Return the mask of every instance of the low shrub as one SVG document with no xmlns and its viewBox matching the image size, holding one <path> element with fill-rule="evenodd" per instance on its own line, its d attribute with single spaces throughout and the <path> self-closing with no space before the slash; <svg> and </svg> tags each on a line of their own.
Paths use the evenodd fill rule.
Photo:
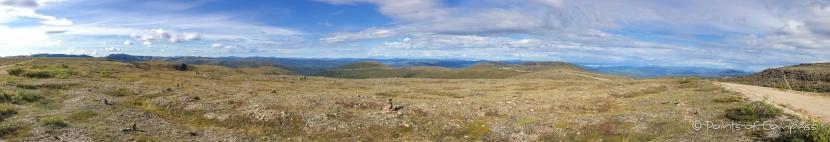
<svg viewBox="0 0 830 142">
<path fill-rule="evenodd" d="M 689 77 L 687 78 L 683 78 L 679 80 L 680 85 L 681 84 L 684 84 L 696 82 L 702 79 L 698 78 L 699 77 Z"/>
<path fill-rule="evenodd" d="M 826 142 L 830 141 L 830 125 L 818 123 L 818 122 L 811 121 L 806 124 L 811 124 L 814 128 L 810 128 L 794 129 L 789 135 L 785 136 L 783 141 L 794 141 L 798 142 L 809 141 L 822 142 Z M 800 124 L 803 125 L 805 124 Z"/>
<path fill-rule="evenodd" d="M 726 110 L 726 117 L 733 120 L 744 121 L 758 121 L 764 119 L 774 118 L 783 115 L 783 110 L 774 106 L 774 105 L 770 104 L 760 101 L 754 101 L 746 104 L 741 107 Z"/>
<path fill-rule="evenodd" d="M 0 125 L 0 139 L 12 141 L 16 138 L 26 137 L 26 136 L 30 135 L 29 131 L 31 127 L 24 125 L 16 124 L 5 122 L 1 124 Z"/>
<path fill-rule="evenodd" d="M 10 98 L 12 102 L 20 104 L 21 103 L 29 102 L 33 102 L 43 98 L 40 92 L 36 91 L 21 89 L 19 89 L 14 92 L 14 94 Z"/>
<path fill-rule="evenodd" d="M 8 104 L 3 103 L 5 104 L 0 104 L 0 121 L 4 120 L 4 119 L 13 115 L 17 114 L 17 111 L 12 105 Z"/>
<path fill-rule="evenodd" d="M 78 111 L 74 112 L 68 117 L 68 121 L 73 122 L 84 122 L 88 119 L 93 117 L 93 116 L 97 115 L 95 112 L 87 110 L 88 111 Z"/>
<path fill-rule="evenodd" d="M 745 99 L 741 96 L 738 96 L 733 95 L 729 96 L 725 96 L 717 98 L 713 101 L 723 103 L 736 102 L 740 102 L 744 100 Z"/>
<path fill-rule="evenodd" d="M 21 66 L 17 66 L 11 69 L 7 70 L 10 75 L 28 77 L 26 78 L 50 78 L 54 77 L 61 78 L 68 78 L 74 76 L 80 75 L 80 72 L 73 70 L 69 68 L 65 65 L 30 65 L 32 66 L 25 67 Z"/>
<path fill-rule="evenodd" d="M 43 125 L 51 127 L 67 127 L 68 125 L 69 124 L 65 123 L 63 118 L 55 116 L 51 116 L 53 117 L 49 117 L 41 118 L 39 122 Z"/>
<path fill-rule="evenodd" d="M 9 75 L 19 76 L 20 75 L 24 72 L 26 71 L 22 68 L 16 67 L 14 68 L 8 69 L 6 70 Z"/>
</svg>

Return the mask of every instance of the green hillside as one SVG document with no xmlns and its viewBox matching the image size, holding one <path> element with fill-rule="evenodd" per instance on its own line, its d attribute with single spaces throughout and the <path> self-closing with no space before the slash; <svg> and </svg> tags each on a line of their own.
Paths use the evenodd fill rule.
<svg viewBox="0 0 830 142">
<path fill-rule="evenodd" d="M 334 69 L 355 69 L 374 68 L 384 69 L 393 68 L 378 62 L 372 61 L 367 61 L 363 62 L 356 62 L 347 64 Z"/>
<path fill-rule="evenodd" d="M 768 69 L 751 75 L 733 78 L 718 79 L 721 81 L 726 82 L 731 82 L 752 85 L 785 89 L 789 89 L 790 87 L 794 90 L 812 92 L 830 92 L 830 63 L 807 63 L 803 64 Z"/>
<path fill-rule="evenodd" d="M 548 70 L 558 69 L 559 70 L 566 70 L 569 72 L 577 72 L 581 74 L 596 76 L 606 76 L 589 72 L 575 65 L 564 62 L 528 62 L 515 65 L 511 65 L 501 62 L 485 62 L 477 63 L 467 68 L 455 69 L 456 70 L 440 67 L 425 66 L 402 68 L 393 68 L 378 62 L 371 61 L 367 62 L 356 62 L 323 72 L 312 75 L 315 76 L 321 76 L 337 78 L 355 78 L 359 79 L 368 78 L 426 78 L 455 79 L 498 79 L 515 77 L 526 78 L 573 79 L 571 78 L 586 79 L 573 74 L 562 74 L 562 77 L 553 77 L 556 72 Z"/>
</svg>

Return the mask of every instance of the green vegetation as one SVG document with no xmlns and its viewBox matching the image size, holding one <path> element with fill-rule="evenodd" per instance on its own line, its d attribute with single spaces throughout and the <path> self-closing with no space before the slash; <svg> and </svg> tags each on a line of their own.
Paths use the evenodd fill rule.
<svg viewBox="0 0 830 142">
<path fill-rule="evenodd" d="M 688 77 L 686 78 L 682 78 L 678 81 L 680 84 L 684 84 L 696 82 L 701 80 L 700 78 L 694 77 Z"/>
<path fill-rule="evenodd" d="M 445 133 L 443 136 L 448 136 L 457 138 L 462 139 L 471 140 L 475 140 L 488 133 L 492 132 L 489 125 L 484 121 L 478 120 L 479 121 L 475 121 L 468 123 L 464 123 L 461 128 L 454 129 Z"/>
<path fill-rule="evenodd" d="M 42 99 L 43 97 L 39 91 L 28 90 L 24 89 L 16 89 L 14 93 L 10 98 L 12 102 L 19 104 L 29 102 L 33 102 Z"/>
<path fill-rule="evenodd" d="M 527 117 L 529 118 L 525 118 L 517 119 L 516 122 L 517 124 L 522 125 L 531 124 L 537 121 L 536 119 L 532 118 Z"/>
<path fill-rule="evenodd" d="M 726 110 L 726 117 L 733 120 L 744 121 L 759 121 L 777 117 L 783 115 L 783 110 L 771 104 L 761 101 L 755 101 L 744 104 L 740 107 Z"/>
<path fill-rule="evenodd" d="M 65 123 L 63 118 L 56 116 L 51 116 L 53 117 L 49 117 L 41 118 L 39 122 L 43 125 L 51 127 L 67 127 L 68 125 L 69 124 Z"/>
<path fill-rule="evenodd" d="M 654 94 L 662 92 L 666 90 L 665 88 L 666 88 L 665 86 L 661 86 L 659 87 L 653 87 L 647 88 L 643 90 L 634 92 L 631 92 L 620 95 L 620 97 L 625 98 L 631 98 L 649 94 Z"/>
<path fill-rule="evenodd" d="M 10 104 L 2 103 L 4 104 L 0 104 L 0 121 L 2 121 L 9 117 L 14 115 L 18 113 L 16 109 L 11 105 Z"/>
<path fill-rule="evenodd" d="M 107 90 L 103 92 L 105 94 L 111 96 L 117 96 L 115 97 L 122 96 L 133 96 L 138 95 L 135 92 L 129 89 L 125 88 L 117 88 L 119 89 L 111 90 Z"/>
<path fill-rule="evenodd" d="M 31 126 L 16 124 L 5 122 L 1 123 L 0 124 L 0 139 L 7 140 L 11 140 L 32 135 L 28 132 L 31 128 Z"/>
<path fill-rule="evenodd" d="M 85 111 L 77 111 L 72 113 L 67 119 L 70 122 L 86 122 L 87 120 L 87 119 L 91 118 L 96 115 L 98 114 L 94 112 L 89 110 Z"/>
<path fill-rule="evenodd" d="M 714 101 L 723 103 L 736 102 L 740 102 L 744 100 L 745 99 L 741 96 L 735 95 L 731 95 L 729 96 L 724 96 L 716 98 Z"/>
<path fill-rule="evenodd" d="M 50 78 L 54 77 L 59 78 L 68 78 L 74 76 L 80 76 L 81 74 L 80 72 L 72 69 L 65 65 L 54 65 L 34 64 L 36 65 L 22 66 L 19 65 L 7 70 L 10 75 L 19 76 L 23 76 L 29 78 Z"/>
<path fill-rule="evenodd" d="M 265 66 L 261 66 L 263 67 L 253 68 L 238 68 L 236 69 L 246 73 L 246 74 L 250 74 L 269 75 L 291 75 L 295 74 L 291 72 L 290 71 L 275 67 Z"/>
<path fill-rule="evenodd" d="M 776 141 L 783 141 L 806 142 L 810 141 L 819 142 L 826 142 L 830 141 L 830 125 L 817 122 L 811 120 L 804 124 L 798 124 L 802 126 L 806 126 L 808 124 L 814 127 L 802 128 L 795 129 L 787 135 L 780 137 Z"/>
<path fill-rule="evenodd" d="M 139 142 L 159 142 L 159 139 L 155 137 L 139 137 L 134 141 Z"/>
</svg>

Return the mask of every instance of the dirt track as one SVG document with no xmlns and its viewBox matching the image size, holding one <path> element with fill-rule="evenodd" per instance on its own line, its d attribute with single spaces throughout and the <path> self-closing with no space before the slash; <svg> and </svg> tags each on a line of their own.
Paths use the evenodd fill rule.
<svg viewBox="0 0 830 142">
<path fill-rule="evenodd" d="M 777 104 L 787 104 L 791 106 L 796 109 L 800 109 L 807 112 L 809 116 L 819 117 L 819 118 L 826 122 L 830 122 L 830 99 L 824 98 L 825 97 L 811 96 L 802 94 L 780 91 L 775 89 L 763 87 L 739 84 L 729 83 L 718 83 L 722 86 L 740 91 L 750 97 L 757 98 L 763 98 L 764 96 L 768 96 L 768 101 Z"/>
<path fill-rule="evenodd" d="M 0 66 L 0 75 L 7 75 L 8 73 L 6 72 L 6 68 L 10 67 L 15 65 L 16 64 L 11 64 L 9 65 Z M 17 64 L 24 64 L 35 60 L 33 59 L 31 60 L 18 63 Z"/>
</svg>

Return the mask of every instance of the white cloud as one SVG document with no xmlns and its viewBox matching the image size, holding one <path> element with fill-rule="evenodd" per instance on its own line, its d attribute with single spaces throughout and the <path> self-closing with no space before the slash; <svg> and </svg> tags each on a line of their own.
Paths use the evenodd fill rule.
<svg viewBox="0 0 830 142">
<path fill-rule="evenodd" d="M 379 38 L 385 38 L 395 36 L 397 35 L 396 31 L 392 29 L 385 29 L 369 28 L 364 30 L 357 33 L 336 33 L 330 34 L 330 37 L 319 39 L 320 42 L 326 44 L 345 42 L 349 42 L 353 41 L 370 39 Z"/>
<path fill-rule="evenodd" d="M 148 40 L 149 41 L 144 41 L 142 45 L 147 46 L 151 46 L 154 44 Z"/>
<path fill-rule="evenodd" d="M 161 40 L 166 40 L 170 38 L 171 38 L 171 36 L 168 32 L 161 29 L 157 29 L 156 31 L 155 29 L 155 32 L 158 36 L 160 39 Z"/>
<path fill-rule="evenodd" d="M 143 35 L 138 39 L 137 40 L 149 41 L 157 39 L 153 36 L 151 35 L 150 35 Z"/>
<path fill-rule="evenodd" d="M 225 45 L 218 43 L 214 43 L 216 44 L 211 44 L 211 47 L 214 48 L 220 48 L 224 46 Z"/>
<path fill-rule="evenodd" d="M 57 18 L 53 16 L 45 15 L 36 13 L 36 11 L 32 9 L 20 8 L 6 8 L 0 7 L 0 23 L 3 23 L 10 22 L 18 17 L 24 17 L 41 19 L 42 21 L 40 23 L 48 25 L 60 25 L 58 26 L 73 25 L 72 21 L 69 20 L 65 18 Z"/>
<path fill-rule="evenodd" d="M 9 28 L 8 26 L 0 25 L 0 40 L 0 50 L 9 51 L 5 49 L 13 49 L 18 48 L 24 46 L 31 46 L 32 43 L 36 43 L 41 44 L 45 42 L 48 37 L 41 29 L 33 27 L 13 28 Z"/>
<path fill-rule="evenodd" d="M 172 36 L 168 41 L 172 43 L 176 43 L 185 42 L 186 40 L 182 38 L 176 36 Z"/>
<path fill-rule="evenodd" d="M 135 44 L 130 41 L 130 40 L 126 40 L 124 43 L 124 45 L 133 45 Z"/>
<path fill-rule="evenodd" d="M 111 47 L 109 48 L 105 48 L 105 51 L 108 52 L 117 52 L 124 51 L 124 50 L 123 48 L 119 48 Z"/>
<path fill-rule="evenodd" d="M 60 18 L 62 19 L 46 19 L 46 21 L 42 21 L 41 23 L 49 25 L 57 25 L 61 26 L 68 25 L 72 25 L 73 23 L 65 18 Z"/>
<path fill-rule="evenodd" d="M 51 42 L 47 42 L 46 44 L 47 46 L 51 46 L 62 45 L 63 43 L 63 41 L 61 40 L 56 40 L 58 41 Z"/>
<path fill-rule="evenodd" d="M 17 7 L 22 8 L 34 8 L 39 6 L 39 3 L 35 0 L 0 0 L 0 5 L 5 6 Z"/>
<path fill-rule="evenodd" d="M 201 35 L 197 33 L 183 33 L 184 37 L 184 40 L 188 41 L 201 40 Z"/>
</svg>

